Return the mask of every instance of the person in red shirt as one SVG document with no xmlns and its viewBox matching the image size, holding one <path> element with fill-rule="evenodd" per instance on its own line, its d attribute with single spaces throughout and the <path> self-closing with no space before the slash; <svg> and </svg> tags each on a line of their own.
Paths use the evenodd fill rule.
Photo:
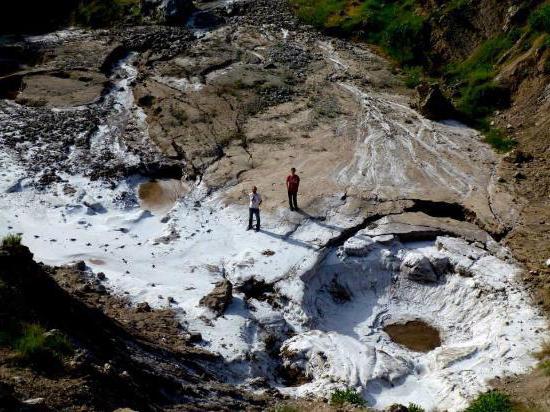
<svg viewBox="0 0 550 412">
<path fill-rule="evenodd" d="M 290 208 L 291 211 L 295 211 L 299 210 L 297 203 L 297 196 L 300 180 L 299 176 L 295 173 L 296 169 L 291 167 L 291 175 L 287 176 L 286 183 Z"/>
</svg>

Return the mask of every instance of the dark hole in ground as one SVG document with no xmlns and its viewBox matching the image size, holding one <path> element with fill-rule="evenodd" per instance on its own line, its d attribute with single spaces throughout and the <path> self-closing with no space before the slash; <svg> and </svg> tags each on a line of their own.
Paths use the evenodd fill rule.
<svg viewBox="0 0 550 412">
<path fill-rule="evenodd" d="M 441 202 L 425 200 L 414 199 L 414 206 L 407 208 L 407 212 L 421 212 L 434 217 L 446 217 L 461 221 L 474 221 L 476 217 L 474 213 L 461 205 L 456 203 Z"/>
<path fill-rule="evenodd" d="M 424 322 L 419 320 L 412 321 L 409 321 L 403 324 L 393 324 L 385 326 L 383 330 L 389 335 L 392 341 L 404 346 L 413 351 L 420 352 L 428 352 L 440 346 L 441 346 L 441 338 L 438 330 Z"/>
</svg>

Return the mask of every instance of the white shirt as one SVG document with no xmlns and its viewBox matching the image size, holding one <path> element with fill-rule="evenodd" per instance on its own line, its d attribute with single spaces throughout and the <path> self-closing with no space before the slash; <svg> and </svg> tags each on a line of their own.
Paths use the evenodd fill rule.
<svg viewBox="0 0 550 412">
<path fill-rule="evenodd" d="M 250 193 L 249 196 L 250 201 L 249 206 L 249 208 L 258 209 L 259 209 L 260 203 L 262 200 L 261 195 L 258 193 Z"/>
</svg>

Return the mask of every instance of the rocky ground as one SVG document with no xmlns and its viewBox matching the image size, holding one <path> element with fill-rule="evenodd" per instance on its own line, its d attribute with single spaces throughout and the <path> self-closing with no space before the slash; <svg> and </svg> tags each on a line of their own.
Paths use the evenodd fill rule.
<svg viewBox="0 0 550 412">
<path fill-rule="evenodd" d="M 454 121 L 431 122 L 413 109 L 413 97 L 402 85 L 389 63 L 363 44 L 330 38 L 298 24 L 281 1 L 205 2 L 186 27 L 144 26 L 106 30 L 66 30 L 42 36 L 12 38 L 3 46 L 19 56 L 0 79 L 1 206 L 0 220 L 8 232 L 24 232 L 24 241 L 40 260 L 54 265 L 82 259 L 87 273 L 106 272 L 105 287 L 156 308 L 171 308 L 184 330 L 178 330 L 167 312 L 134 310 L 123 300 L 104 294 L 101 281 L 82 288 L 83 274 L 63 268 L 50 274 L 61 286 L 130 328 L 131 339 L 160 340 L 170 354 L 168 360 L 139 348 L 137 355 L 151 358 L 145 364 L 164 379 L 196 384 L 197 368 L 182 378 L 171 373 L 178 363 L 204 356 L 199 362 L 217 367 L 219 359 L 181 340 L 183 335 L 202 348 L 223 355 L 223 380 L 266 395 L 274 387 L 289 395 L 325 397 L 336 387 L 359 387 L 371 405 L 382 408 L 398 401 L 418 400 L 428 408 L 443 404 L 451 411 L 463 406 L 497 374 L 522 373 L 535 363 L 529 356 L 542 342 L 546 325 L 516 276 L 520 271 L 511 253 L 498 242 L 505 238 L 515 255 L 531 263 L 528 243 L 518 241 L 526 216 L 538 216 L 532 227 L 540 236 L 539 260 L 548 242 L 544 215 L 525 211 L 544 209 L 544 189 L 537 190 L 542 203 L 525 202 L 508 175 L 521 163 L 528 183 L 538 175 L 517 151 L 502 160 L 474 131 Z M 422 356 L 393 343 L 383 331 L 386 325 L 418 319 L 436 327 L 442 335 L 442 346 Z M 252 235 L 244 231 L 247 215 L 247 193 L 256 184 L 263 196 L 263 232 Z M 300 213 L 290 213 L 286 207 L 285 178 L 291 166 L 301 175 Z M 212 382 L 184 401 L 190 403 L 218 390 L 215 372 Z M 25 396 L 43 397 L 23 380 L 15 385 Z M 238 402 L 241 395 L 228 389 L 227 402 Z M 242 402 L 259 408 L 263 401 L 245 397 Z M 178 405 L 179 392 L 168 396 L 174 408 Z M 52 399 L 53 409 L 68 401 Z M 365 352 L 351 359 L 346 352 Z M 181 357 L 171 354 L 184 347 Z"/>
</svg>

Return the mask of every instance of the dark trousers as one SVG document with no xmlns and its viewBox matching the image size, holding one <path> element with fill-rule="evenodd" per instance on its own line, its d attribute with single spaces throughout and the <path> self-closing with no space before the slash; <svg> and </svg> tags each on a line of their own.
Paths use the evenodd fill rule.
<svg viewBox="0 0 550 412">
<path fill-rule="evenodd" d="M 256 228 L 259 229 L 260 227 L 260 210 L 256 208 L 249 208 L 249 228 L 252 228 L 253 222 L 253 217 L 255 214 L 256 218 Z"/>
<path fill-rule="evenodd" d="M 291 209 L 298 209 L 297 200 L 297 191 L 288 191 L 288 193 L 289 205 Z"/>
</svg>

